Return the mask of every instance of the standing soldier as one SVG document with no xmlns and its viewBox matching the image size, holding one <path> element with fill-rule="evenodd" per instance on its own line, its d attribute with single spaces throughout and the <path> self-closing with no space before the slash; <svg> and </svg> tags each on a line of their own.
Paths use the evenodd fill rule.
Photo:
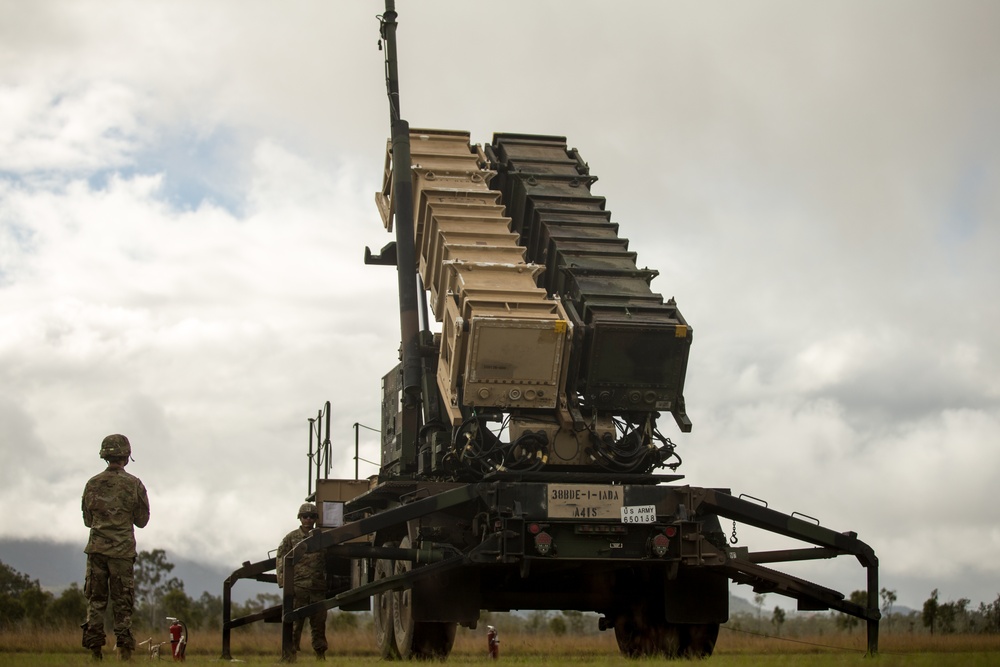
<svg viewBox="0 0 1000 667">
<path fill-rule="evenodd" d="M 136 644 L 131 631 L 131 617 L 134 607 L 134 564 L 137 553 L 133 526 L 145 527 L 151 515 L 147 492 L 140 479 L 124 471 L 131 455 L 130 443 L 124 435 L 114 434 L 103 439 L 99 456 L 107 462 L 107 469 L 87 481 L 82 498 L 83 523 L 91 530 L 85 551 L 88 556 L 84 590 L 89 602 L 87 621 L 83 626 L 83 647 L 91 650 L 95 660 L 102 660 L 102 647 L 106 642 L 104 620 L 109 598 L 112 604 L 116 642 L 121 660 L 129 660 Z"/>
<path fill-rule="evenodd" d="M 326 596 L 326 575 L 325 558 L 323 552 L 308 552 L 294 566 L 294 603 L 296 608 L 325 600 Z M 283 587 L 283 558 L 313 531 L 318 518 L 317 507 L 311 503 L 305 503 L 300 506 L 298 514 L 300 526 L 286 535 L 278 547 L 276 559 L 276 573 L 279 587 Z M 312 646 L 318 660 L 325 660 L 325 653 L 328 647 L 325 630 L 327 613 L 325 608 L 309 616 Z M 295 652 L 299 651 L 305 618 L 293 621 L 293 654 L 281 656 L 283 661 L 295 661 Z"/>
</svg>

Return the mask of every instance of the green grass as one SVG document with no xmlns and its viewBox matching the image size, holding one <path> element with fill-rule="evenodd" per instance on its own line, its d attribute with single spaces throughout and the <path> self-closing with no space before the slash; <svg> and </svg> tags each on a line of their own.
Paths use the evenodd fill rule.
<svg viewBox="0 0 1000 667">
<path fill-rule="evenodd" d="M 590 666 L 645 667 L 649 665 L 689 665 L 697 663 L 706 667 L 837 667 L 852 665 L 860 667 L 891 667 L 902 666 L 925 667 L 993 667 L 1000 662 L 1000 654 L 993 652 L 972 652 L 934 653 L 880 654 L 873 659 L 855 653 L 841 654 L 812 654 L 716 655 L 706 661 L 672 661 L 645 659 L 628 660 L 616 655 L 517 655 L 506 657 L 502 654 L 499 662 L 514 665 L 543 665 L 554 667 L 571 667 Z M 0 653 L 0 662 L 4 667 L 93 666 L 88 654 L 82 650 L 77 653 Z M 374 657 L 342 656 L 330 655 L 325 664 L 335 667 L 386 664 Z M 477 667 L 489 663 L 485 656 L 474 658 L 458 656 L 443 663 L 451 667 Z M 227 664 L 214 657 L 198 655 L 188 657 L 186 665 L 217 665 Z M 277 656 L 269 657 L 249 657 L 237 664 L 258 665 L 278 665 Z M 172 661 L 166 659 L 152 663 L 140 655 L 133 660 L 133 664 L 167 664 Z M 312 657 L 305 653 L 299 658 L 298 664 L 316 664 Z M 113 655 L 107 655 L 104 661 L 112 664 L 116 662 Z"/>
<path fill-rule="evenodd" d="M 880 653 L 872 659 L 864 656 L 865 637 L 861 634 L 832 634 L 800 638 L 760 636 L 726 629 L 720 635 L 714 656 L 704 661 L 650 659 L 628 660 L 619 655 L 613 633 L 556 636 L 549 634 L 502 633 L 500 664 L 562 667 L 600 666 L 643 667 L 650 665 L 702 665 L 706 667 L 840 667 L 850 665 L 861 667 L 993 667 L 1000 664 L 1000 635 L 941 635 L 886 633 L 880 639 Z M 79 647 L 80 629 L 66 629 L 61 631 L 29 630 L 0 632 L 0 667 L 94 666 L 88 652 Z M 378 657 L 370 630 L 360 628 L 352 631 L 328 631 L 331 646 L 326 664 L 341 667 L 384 664 Z M 277 665 L 280 652 L 280 635 L 274 626 L 233 633 L 232 654 L 248 665 Z M 441 667 L 465 667 L 488 665 L 484 631 L 459 630 L 454 652 Z M 199 633 L 188 649 L 187 665 L 228 665 L 220 659 L 221 636 L 208 630 Z M 167 651 L 159 662 L 150 662 L 141 650 L 134 655 L 133 665 L 171 664 Z M 309 650 L 300 654 L 298 664 L 316 664 Z M 105 664 L 116 664 L 116 654 L 106 645 Z"/>
</svg>

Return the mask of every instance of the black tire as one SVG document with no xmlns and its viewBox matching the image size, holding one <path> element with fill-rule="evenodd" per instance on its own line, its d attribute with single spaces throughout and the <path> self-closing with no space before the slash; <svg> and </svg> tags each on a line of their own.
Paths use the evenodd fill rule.
<svg viewBox="0 0 1000 667">
<path fill-rule="evenodd" d="M 393 613 L 393 630 L 398 654 L 405 659 L 437 659 L 442 660 L 448 657 L 453 647 L 458 624 L 451 622 L 415 622 L 412 616 L 412 590 L 408 588 L 393 593 L 392 609 Z M 398 574 L 409 571 L 413 565 L 408 561 L 396 561 L 394 573 Z M 404 537 L 399 544 L 400 548 L 410 548 L 409 537 Z"/>
<path fill-rule="evenodd" d="M 718 636 L 720 627 L 719 623 L 709 623 L 707 624 L 686 624 L 681 626 L 681 655 L 686 658 L 706 658 L 711 656 L 714 651 Z"/>
<path fill-rule="evenodd" d="M 376 640 L 382 659 L 387 660 L 396 660 L 401 657 L 396 642 L 394 628 L 394 594 L 390 592 L 374 594 L 372 607 L 374 632 Z M 377 559 L 374 564 L 373 580 L 384 579 L 392 574 L 394 569 L 394 561 L 386 559 Z M 393 548 L 398 547 L 398 542 L 386 542 L 381 546 Z"/>
<path fill-rule="evenodd" d="M 642 658 L 659 657 L 669 659 L 686 658 L 706 658 L 712 656 L 719 633 L 719 624 L 685 624 L 669 623 L 661 618 L 651 617 L 641 607 L 616 614 L 614 627 L 616 640 L 622 655 L 628 658 Z"/>
<path fill-rule="evenodd" d="M 656 657 L 677 658 L 682 654 L 682 633 L 679 625 L 667 623 L 661 620 L 654 620 L 641 613 L 619 613 L 615 621 L 614 628 L 616 640 L 623 656 L 630 658 L 641 658 Z"/>
</svg>

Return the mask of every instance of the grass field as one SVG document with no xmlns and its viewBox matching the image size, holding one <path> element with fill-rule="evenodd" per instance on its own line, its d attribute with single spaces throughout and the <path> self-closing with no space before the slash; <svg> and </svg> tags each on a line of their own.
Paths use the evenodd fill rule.
<svg viewBox="0 0 1000 667">
<path fill-rule="evenodd" d="M 515 665 L 542 665 L 554 667 L 652 665 L 680 665 L 703 664 L 709 667 L 839 667 L 847 665 L 866 667 L 873 664 L 885 667 L 907 666 L 924 667 L 993 667 L 999 663 L 997 654 L 970 653 L 932 654 L 882 655 L 873 660 L 855 656 L 813 655 L 776 655 L 714 656 L 707 661 L 679 661 L 650 660 L 628 661 L 617 656 L 552 656 L 548 655 L 501 657 L 500 662 Z M 45 667 L 94 665 L 87 656 L 76 654 L 0 654 L 0 659 L 5 667 Z M 373 657 L 356 658 L 332 657 L 322 664 L 338 667 L 386 664 Z M 450 659 L 445 664 L 455 667 L 467 667 L 488 663 L 486 657 L 472 658 L 459 657 Z M 186 664 L 194 665 L 233 664 L 205 656 L 188 657 Z M 269 665 L 278 664 L 277 658 L 255 657 L 237 663 L 252 665 Z M 317 664 L 309 658 L 300 658 L 297 664 Z M 146 660 L 134 660 L 132 664 L 141 664 Z"/>
<path fill-rule="evenodd" d="M 864 637 L 861 633 L 787 639 L 743 634 L 723 628 L 715 654 L 707 661 L 696 662 L 715 667 L 825 667 L 881 665 L 887 667 L 910 665 L 921 667 L 993 667 L 1000 664 L 1000 635 L 883 635 L 879 654 L 872 659 L 864 655 Z M 620 666 L 658 664 L 685 665 L 696 661 L 628 660 L 619 656 L 612 632 L 584 635 L 510 634 L 501 637 L 501 662 L 518 665 L 549 665 L 556 667 L 615 665 Z M 38 667 L 92 664 L 87 653 L 79 647 L 79 631 L 51 632 L 0 633 L 0 664 L 4 667 Z M 373 665 L 381 662 L 369 632 L 359 631 L 329 634 L 331 645 L 326 664 L 341 666 Z M 277 665 L 281 641 L 276 632 L 233 633 L 231 654 L 240 661 L 252 665 Z M 461 630 L 447 665 L 462 667 L 487 663 L 485 633 Z M 193 635 L 186 662 L 193 665 L 220 664 L 221 640 L 219 633 Z M 303 652 L 299 663 L 312 664 L 314 660 L 309 652 Z M 136 652 L 135 663 L 147 662 L 146 655 Z M 109 650 L 105 660 L 116 657 Z M 171 662 L 166 654 L 160 662 Z"/>
</svg>

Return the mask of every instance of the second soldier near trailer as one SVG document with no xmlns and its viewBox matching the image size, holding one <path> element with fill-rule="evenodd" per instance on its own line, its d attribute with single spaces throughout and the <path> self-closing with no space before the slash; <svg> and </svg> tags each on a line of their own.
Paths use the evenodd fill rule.
<svg viewBox="0 0 1000 667">
<path fill-rule="evenodd" d="M 323 552 L 307 552 L 294 565 L 294 604 L 296 608 L 315 603 L 324 601 L 326 597 L 326 573 L 325 558 Z M 317 507 L 311 503 L 305 503 L 300 506 L 298 514 L 300 526 L 286 535 L 278 547 L 276 559 L 276 573 L 279 587 L 284 587 L 283 573 L 284 557 L 312 532 L 318 518 Z M 327 612 L 325 608 L 309 616 L 312 646 L 317 658 L 323 661 L 328 646 L 325 630 Z M 293 622 L 293 651 L 299 651 L 302 633 L 305 619 L 300 618 Z M 282 655 L 283 660 L 295 660 L 294 652 L 292 655 Z"/>
</svg>

